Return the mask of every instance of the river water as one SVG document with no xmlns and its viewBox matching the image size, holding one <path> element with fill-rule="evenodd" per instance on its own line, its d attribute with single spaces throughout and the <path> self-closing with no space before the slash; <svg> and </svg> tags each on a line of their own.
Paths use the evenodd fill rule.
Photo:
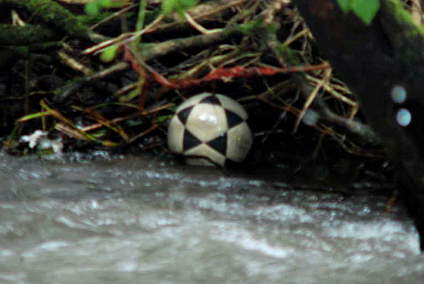
<svg viewBox="0 0 424 284">
<path fill-rule="evenodd" d="M 216 283 L 297 283 L 301 284 L 424 283 L 424 256 L 419 253 L 418 237 L 411 221 L 399 203 L 387 211 L 388 196 L 381 195 L 359 194 L 352 196 L 345 196 L 327 191 L 299 189 L 280 180 L 225 172 L 216 169 L 185 167 L 149 157 L 122 157 L 90 159 L 78 158 L 70 161 L 15 158 L 0 153 L 0 283 Z"/>
</svg>

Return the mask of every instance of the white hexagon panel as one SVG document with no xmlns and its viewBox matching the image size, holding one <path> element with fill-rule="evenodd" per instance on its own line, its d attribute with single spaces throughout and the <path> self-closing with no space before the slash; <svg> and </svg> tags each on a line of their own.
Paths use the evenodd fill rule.
<svg viewBox="0 0 424 284">
<path fill-rule="evenodd" d="M 212 165 L 216 164 L 224 166 L 228 160 L 235 162 L 243 162 L 250 149 L 253 141 L 250 129 L 246 122 L 248 116 L 245 110 L 239 103 L 232 99 L 223 95 L 207 93 L 202 93 L 187 100 L 178 107 L 175 114 L 171 119 L 168 130 L 168 145 L 170 150 L 175 153 L 185 156 L 188 163 L 195 165 Z"/>
</svg>

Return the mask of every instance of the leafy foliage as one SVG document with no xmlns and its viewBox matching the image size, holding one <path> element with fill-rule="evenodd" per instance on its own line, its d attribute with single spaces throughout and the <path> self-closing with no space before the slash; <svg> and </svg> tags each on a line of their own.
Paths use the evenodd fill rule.
<svg viewBox="0 0 424 284">
<path fill-rule="evenodd" d="M 341 10 L 346 13 L 351 11 L 365 23 L 370 24 L 376 15 L 380 7 L 380 3 L 379 0 L 337 0 Z"/>
<path fill-rule="evenodd" d="M 96 16 L 100 13 L 102 9 L 115 8 L 123 7 L 124 6 L 129 4 L 129 0 L 114 0 L 116 1 L 110 0 L 95 0 L 97 1 L 92 1 L 87 3 L 84 8 L 85 8 L 86 15 L 87 14 L 91 16 Z"/>
<path fill-rule="evenodd" d="M 161 7 L 162 9 L 162 13 L 166 15 L 176 12 L 181 16 L 189 9 L 197 4 L 198 0 L 164 0 Z"/>
<path fill-rule="evenodd" d="M 109 62 L 113 61 L 116 57 L 118 53 L 119 49 L 120 46 L 117 44 L 113 45 L 112 45 L 106 48 L 101 52 L 100 59 L 101 61 L 106 63 Z"/>
<path fill-rule="evenodd" d="M 353 1 L 349 0 L 338 0 L 338 4 L 339 4 L 341 10 L 346 13 L 347 12 L 351 10 L 351 2 Z"/>
</svg>

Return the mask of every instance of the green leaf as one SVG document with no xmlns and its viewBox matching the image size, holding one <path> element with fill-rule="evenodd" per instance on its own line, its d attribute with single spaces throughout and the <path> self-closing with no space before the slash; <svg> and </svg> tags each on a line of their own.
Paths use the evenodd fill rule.
<svg viewBox="0 0 424 284">
<path fill-rule="evenodd" d="M 50 112 L 46 111 L 44 112 L 40 112 L 27 115 L 26 115 L 22 117 L 17 120 L 19 122 L 26 122 L 26 121 L 42 117 L 49 116 L 50 114 Z"/>
<path fill-rule="evenodd" d="M 189 9 L 197 4 L 197 0 L 164 0 L 161 7 L 163 15 L 167 15 L 176 12 L 180 13 L 178 14 L 182 14 L 185 12 Z"/>
<path fill-rule="evenodd" d="M 245 23 L 240 25 L 240 31 L 245 34 L 247 35 L 251 35 L 256 32 L 257 32 L 258 29 L 265 27 L 264 22 L 262 18 L 258 18 L 258 19 Z"/>
<path fill-rule="evenodd" d="M 155 122 L 159 124 L 169 120 L 172 118 L 172 115 L 161 115 L 163 116 L 159 116 L 157 117 Z"/>
<path fill-rule="evenodd" d="M 130 4 L 129 0 L 114 0 L 116 1 L 108 0 L 98 0 L 99 4 L 102 8 L 119 8 Z"/>
<path fill-rule="evenodd" d="M 352 10 L 352 0 L 337 0 L 337 1 L 339 5 L 341 10 L 346 13 L 347 12 L 351 10 Z"/>
<path fill-rule="evenodd" d="M 106 62 L 106 63 L 110 62 L 114 60 L 118 52 L 120 45 L 116 44 L 114 45 L 112 45 L 106 48 L 101 52 L 100 59 L 102 62 Z"/>
<path fill-rule="evenodd" d="M 100 12 L 101 7 L 99 5 L 97 1 L 93 1 L 86 4 L 84 8 L 86 14 L 90 16 L 97 16 Z"/>
<path fill-rule="evenodd" d="M 182 7 L 189 8 L 195 6 L 197 4 L 197 0 L 181 0 L 178 2 L 180 2 Z"/>
<path fill-rule="evenodd" d="M 372 21 L 376 15 L 380 7 L 380 1 L 378 0 L 355 0 L 352 4 L 352 9 L 357 16 L 365 23 L 369 25 Z"/>
<path fill-rule="evenodd" d="M 173 13 L 176 9 L 177 3 L 178 0 L 164 0 L 162 3 L 161 7 L 162 11 L 163 14 L 166 15 Z"/>
<path fill-rule="evenodd" d="M 99 0 L 97 1 L 101 7 L 107 8 L 111 7 L 112 3 L 112 1 L 110 0 Z"/>
</svg>

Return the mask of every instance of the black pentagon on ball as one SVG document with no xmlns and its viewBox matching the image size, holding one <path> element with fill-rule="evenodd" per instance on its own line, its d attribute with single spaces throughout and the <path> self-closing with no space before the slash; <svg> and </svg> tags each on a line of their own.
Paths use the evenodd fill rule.
<svg viewBox="0 0 424 284">
<path fill-rule="evenodd" d="M 221 105 L 221 103 L 217 97 L 210 95 L 212 96 L 208 96 L 201 100 L 200 103 L 205 103 L 215 105 Z"/>
<path fill-rule="evenodd" d="M 209 145 L 209 146 L 218 152 L 226 156 L 227 146 L 227 133 L 224 134 L 206 143 Z"/>
<path fill-rule="evenodd" d="M 236 126 L 244 122 L 243 118 L 241 117 L 237 114 L 229 110 L 225 109 L 227 121 L 228 128 L 231 128 Z"/>
<path fill-rule="evenodd" d="M 186 129 L 184 130 L 183 139 L 183 151 L 186 151 L 199 145 L 203 142 L 196 137 L 189 131 Z"/>
<path fill-rule="evenodd" d="M 192 106 L 185 108 L 186 109 L 180 111 L 177 115 L 181 122 L 185 125 L 187 122 L 189 116 L 194 106 Z"/>
</svg>

